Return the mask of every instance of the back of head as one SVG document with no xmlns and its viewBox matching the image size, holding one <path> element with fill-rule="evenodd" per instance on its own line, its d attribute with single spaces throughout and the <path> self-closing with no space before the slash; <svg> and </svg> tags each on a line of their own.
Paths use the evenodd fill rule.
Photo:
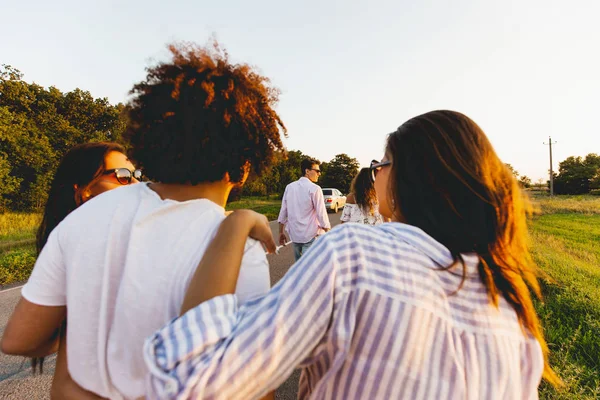
<svg viewBox="0 0 600 400">
<path fill-rule="evenodd" d="M 64 156 L 59 164 L 52 181 L 41 224 L 38 230 L 36 246 L 39 253 L 45 244 L 50 233 L 67 215 L 83 203 L 82 195 L 93 182 L 101 176 L 105 170 L 105 156 L 112 151 L 125 152 L 124 148 L 117 143 L 103 142 L 95 142 L 78 145 L 70 149 Z"/>
<path fill-rule="evenodd" d="M 216 43 L 213 48 L 179 44 L 168 46 L 172 56 L 171 60 L 149 68 L 146 79 L 135 85 L 131 92 L 134 96 L 129 105 L 129 123 L 125 136 L 132 145 L 131 156 L 144 171 L 145 176 L 154 181 L 165 183 L 193 184 L 219 181 L 228 173 L 232 182 L 240 182 L 250 166 L 258 174 L 271 163 L 275 152 L 284 149 L 279 132 L 286 129 L 273 108 L 278 99 L 278 91 L 269 85 L 269 80 L 255 71 L 248 64 L 230 64 L 227 53 L 219 49 Z"/>
<path fill-rule="evenodd" d="M 320 163 L 318 160 L 309 157 L 305 158 L 301 161 L 300 169 L 301 167 L 301 173 L 300 175 L 301 177 L 306 175 L 306 171 L 311 169 L 315 165 L 320 165 Z"/>
<path fill-rule="evenodd" d="M 373 214 L 377 199 L 375 190 L 371 176 L 371 172 L 369 168 L 362 168 L 352 181 L 350 191 L 354 194 L 356 203 L 365 214 Z"/>
<path fill-rule="evenodd" d="M 396 203 L 398 212 L 397 219 L 420 228 L 449 249 L 458 262 L 461 253 L 475 252 L 480 258 L 479 273 L 493 303 L 497 304 L 499 295 L 503 296 L 514 308 L 521 322 L 540 342 L 546 350 L 545 343 L 531 299 L 529 288 L 539 295 L 539 288 L 536 276 L 536 269 L 529 252 L 526 218 L 528 204 L 514 177 L 497 155 L 488 139 L 478 125 L 465 115 L 451 111 L 434 111 L 410 119 L 389 136 L 387 150 L 392 159 L 391 194 Z M 558 381 L 546 362 L 545 377 L 554 383 Z"/>
</svg>

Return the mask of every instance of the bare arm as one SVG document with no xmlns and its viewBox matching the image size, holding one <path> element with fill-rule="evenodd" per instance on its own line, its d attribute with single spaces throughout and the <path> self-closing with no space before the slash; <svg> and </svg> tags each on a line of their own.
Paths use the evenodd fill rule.
<svg viewBox="0 0 600 400">
<path fill-rule="evenodd" d="M 285 224 L 279 223 L 279 244 L 283 246 L 287 241 L 287 237 L 285 233 Z"/>
<path fill-rule="evenodd" d="M 66 316 L 66 306 L 42 306 L 32 303 L 25 299 L 21 298 L 14 311 L 9 321 L 3 334 L 0 346 L 3 353 L 14 355 L 20 355 L 30 357 L 43 357 L 56 352 L 58 348 L 60 327 Z"/>
<path fill-rule="evenodd" d="M 188 287 L 181 309 L 182 314 L 203 302 L 217 296 L 234 293 L 236 286 L 246 241 L 249 236 L 261 241 L 270 253 L 275 252 L 276 245 L 271 233 L 267 218 L 263 215 L 247 210 L 240 210 L 227 217 L 221 225 L 215 238 L 208 247 Z M 233 267 L 223 269 L 224 265 Z"/>
</svg>

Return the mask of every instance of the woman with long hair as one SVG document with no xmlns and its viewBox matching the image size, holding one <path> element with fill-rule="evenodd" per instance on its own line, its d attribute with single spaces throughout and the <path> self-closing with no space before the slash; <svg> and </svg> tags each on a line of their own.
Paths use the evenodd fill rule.
<svg viewBox="0 0 600 400">
<path fill-rule="evenodd" d="M 74 210 L 89 200 L 107 191 L 133 183 L 137 183 L 141 176 L 140 170 L 136 170 L 133 165 L 126 156 L 124 147 L 119 144 L 111 142 L 92 142 L 75 146 L 66 153 L 60 162 L 53 178 L 41 223 L 36 234 L 36 246 L 38 254 L 42 251 L 52 230 L 68 215 Z M 66 354 L 66 338 L 63 327 L 59 336 L 60 344 L 56 343 L 58 347 L 58 354 L 53 385 L 53 397 L 64 399 L 68 398 L 79 399 L 93 399 L 97 397 L 73 384 L 68 374 Z M 43 372 L 44 357 L 33 357 L 32 362 L 33 371 Z"/>
<path fill-rule="evenodd" d="M 346 204 L 341 217 L 341 223 L 350 222 L 361 223 L 371 225 L 377 225 L 384 222 L 378 208 L 378 203 L 370 168 L 362 168 L 352 181 L 350 192 L 346 200 Z"/>
<path fill-rule="evenodd" d="M 145 355 L 151 378 L 147 384 L 150 398 L 176 396 L 253 398 L 281 384 L 297 367 L 302 368 L 298 398 L 505 399 L 535 399 L 541 377 L 558 386 L 560 382 L 548 363 L 548 350 L 530 293 L 540 295 L 535 265 L 529 253 L 526 220 L 528 206 L 516 180 L 495 152 L 483 131 L 467 116 L 454 111 L 433 111 L 408 120 L 388 137 L 384 158 L 372 167 L 381 214 L 394 222 L 373 226 L 345 224 L 324 235 L 267 295 L 241 308 L 231 294 L 247 234 L 269 243 L 272 239 L 266 224 L 251 211 L 234 212 L 223 224 L 198 267 L 183 304 L 181 316 L 146 340 Z M 231 273 L 231 278 L 207 287 L 206 278 L 217 271 Z"/>
<path fill-rule="evenodd" d="M 125 185 L 138 182 L 141 177 L 141 171 L 136 169 L 126 156 L 124 147 L 119 144 L 111 142 L 93 142 L 78 145 L 69 150 L 62 159 L 54 176 L 44 210 L 42 221 L 38 229 L 36 237 L 36 247 L 39 254 L 45 244 L 51 231 L 70 213 L 85 202 L 98 195 L 112 189 Z"/>
</svg>

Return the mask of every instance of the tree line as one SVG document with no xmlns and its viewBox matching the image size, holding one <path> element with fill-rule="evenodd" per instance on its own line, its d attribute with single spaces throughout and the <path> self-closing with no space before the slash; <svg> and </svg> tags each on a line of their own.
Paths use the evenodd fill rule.
<svg viewBox="0 0 600 400">
<path fill-rule="evenodd" d="M 576 194 L 596 194 L 600 195 L 600 156 L 595 153 L 590 153 L 584 157 L 578 156 L 579 157 L 571 156 L 559 163 L 559 171 L 553 173 L 553 182 L 555 194 L 575 195 Z M 511 164 L 506 164 L 509 169 L 518 180 L 522 186 L 526 188 L 535 187 L 549 187 L 550 182 L 540 179 L 536 184 L 532 184 L 531 180 L 528 176 L 519 174 Z"/>
<path fill-rule="evenodd" d="M 0 211 L 38 211 L 45 202 L 53 174 L 60 160 L 67 150 L 75 145 L 91 141 L 113 141 L 122 143 L 122 134 L 127 123 L 124 104 L 111 105 L 107 98 L 95 98 L 87 91 L 76 89 L 66 93 L 53 86 L 47 88 L 23 81 L 23 74 L 17 69 L 9 65 L 1 65 L 0 70 Z M 554 176 L 554 189 L 557 194 L 581 194 L 600 191 L 600 156 L 592 152 L 584 157 L 569 157 L 560 163 L 558 172 Z M 297 149 L 279 155 L 271 168 L 261 176 L 251 177 L 238 195 L 281 196 L 287 184 L 300 178 L 300 163 L 307 155 Z M 321 163 L 322 174 L 319 183 L 322 187 L 334 187 L 347 195 L 352 180 L 360 168 L 359 161 L 342 152 L 329 161 Z M 520 176 L 512 166 L 508 165 L 524 187 L 536 186 L 528 176 Z"/>
<path fill-rule="evenodd" d="M 111 105 L 107 98 L 94 98 L 89 92 L 79 89 L 64 93 L 54 86 L 47 88 L 23 81 L 23 73 L 10 65 L 1 65 L 0 70 L 0 212 L 11 211 L 37 211 L 45 204 L 53 174 L 60 160 L 68 149 L 78 144 L 93 141 L 114 141 L 123 144 L 122 137 L 127 122 L 124 104 Z M 300 177 L 300 161 L 307 156 L 300 151 L 290 151 L 286 154 L 280 154 L 270 171 L 262 176 L 251 178 L 243 190 L 243 194 L 262 195 L 281 195 L 287 184 Z M 336 187 L 344 193 L 348 192 L 351 180 L 360 168 L 357 160 L 345 154 L 339 154 L 333 159 L 321 165 L 322 170 L 321 185 Z"/>
</svg>

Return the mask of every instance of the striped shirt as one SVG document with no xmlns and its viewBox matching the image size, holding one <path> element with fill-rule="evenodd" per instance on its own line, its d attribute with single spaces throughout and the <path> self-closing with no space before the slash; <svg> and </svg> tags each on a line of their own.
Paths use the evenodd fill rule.
<svg viewBox="0 0 600 400">
<path fill-rule="evenodd" d="M 275 389 L 288 378 L 295 368 L 302 368 L 298 399 L 536 399 L 544 363 L 541 348 L 536 339 L 522 330 L 514 310 L 504 299 L 500 299 L 498 309 L 491 305 L 485 288 L 478 277 L 476 255 L 465 255 L 466 281 L 458 292 L 463 270 L 462 264 L 445 271 L 439 270 L 454 263 L 449 250 L 419 229 L 405 224 L 389 223 L 374 227 L 356 224 L 343 224 L 319 239 L 267 295 L 239 306 L 235 295 L 224 295 L 205 302 L 169 324 L 146 341 L 144 355 L 151 374 L 147 382 L 147 398 L 179 398 L 255 399 Z"/>
</svg>

